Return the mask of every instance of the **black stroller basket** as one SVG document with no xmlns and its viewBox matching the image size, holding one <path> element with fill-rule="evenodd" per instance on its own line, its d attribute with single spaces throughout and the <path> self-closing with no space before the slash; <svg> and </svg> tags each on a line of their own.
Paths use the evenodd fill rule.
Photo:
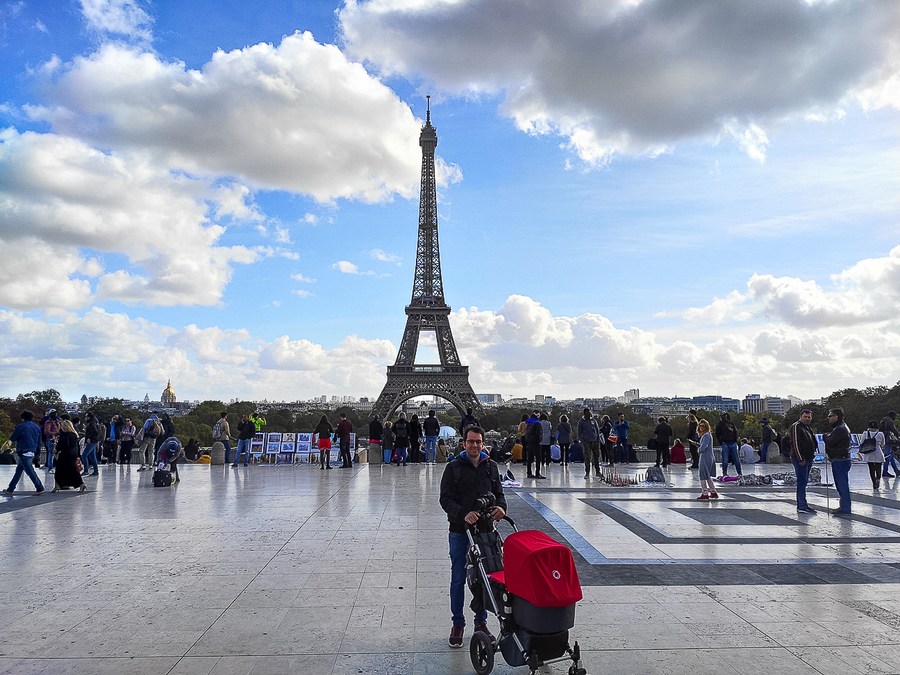
<svg viewBox="0 0 900 675">
<path fill-rule="evenodd" d="M 470 546 L 467 555 L 467 584 L 473 595 L 482 597 L 485 609 L 496 615 L 500 623 L 500 631 L 494 643 L 485 633 L 475 632 L 470 644 L 470 656 L 477 675 L 486 675 L 492 671 L 496 651 L 500 652 L 507 664 L 513 667 L 528 666 L 532 673 L 545 664 L 566 660 L 572 660 L 568 675 L 587 675 L 580 662 L 580 651 L 577 641 L 572 648 L 569 644 L 569 630 L 574 627 L 575 603 L 557 607 L 539 606 L 507 589 L 504 567 L 504 541 L 493 523 L 490 530 L 478 531 L 477 525 L 466 528 Z M 519 531 L 512 519 L 504 517 L 517 535 Z"/>
</svg>

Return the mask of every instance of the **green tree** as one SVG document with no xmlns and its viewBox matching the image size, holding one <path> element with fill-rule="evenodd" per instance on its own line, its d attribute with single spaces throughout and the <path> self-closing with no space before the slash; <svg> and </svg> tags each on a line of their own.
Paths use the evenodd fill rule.
<svg viewBox="0 0 900 675">
<path fill-rule="evenodd" d="M 25 394 L 19 394 L 16 401 L 21 402 L 29 399 L 39 406 L 45 411 L 51 407 L 59 411 L 63 410 L 65 405 L 61 398 L 60 393 L 54 389 L 48 389 L 41 391 L 35 391 Z"/>
<path fill-rule="evenodd" d="M 173 417 L 172 420 L 174 424 L 176 435 L 183 444 L 187 445 L 188 441 L 193 438 L 199 441 L 201 447 L 208 447 L 213 444 L 212 433 L 212 428 L 210 425 L 198 422 L 189 416 L 181 417 Z"/>
<path fill-rule="evenodd" d="M 0 409 L 0 446 L 10 438 L 15 427 L 15 425 L 9 415 L 5 410 Z"/>
<path fill-rule="evenodd" d="M 143 423 L 146 416 L 139 411 L 125 405 L 123 399 L 119 398 L 97 398 L 82 412 L 91 412 L 103 423 L 108 424 L 114 415 L 119 415 L 121 419 L 130 418 L 134 424 Z"/>
</svg>

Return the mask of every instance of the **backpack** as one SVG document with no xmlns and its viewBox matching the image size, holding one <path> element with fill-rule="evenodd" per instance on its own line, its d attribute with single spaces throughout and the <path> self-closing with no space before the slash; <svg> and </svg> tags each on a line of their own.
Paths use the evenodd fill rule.
<svg viewBox="0 0 900 675">
<path fill-rule="evenodd" d="M 647 482 L 666 482 L 665 477 L 661 468 L 657 466 L 653 466 L 648 469 L 647 476 Z"/>
<path fill-rule="evenodd" d="M 221 420 L 217 421 L 213 429 L 213 438 L 218 440 L 222 433 L 222 427 Z"/>
<path fill-rule="evenodd" d="M 159 420 L 152 420 L 151 424 L 146 433 L 152 438 L 156 438 L 160 436 L 163 432 L 163 428 Z"/>
<path fill-rule="evenodd" d="M 865 431 L 866 438 L 862 440 L 859 446 L 859 452 L 865 454 L 873 452 L 877 449 L 877 444 L 875 436 L 871 436 L 869 430 Z"/>
</svg>

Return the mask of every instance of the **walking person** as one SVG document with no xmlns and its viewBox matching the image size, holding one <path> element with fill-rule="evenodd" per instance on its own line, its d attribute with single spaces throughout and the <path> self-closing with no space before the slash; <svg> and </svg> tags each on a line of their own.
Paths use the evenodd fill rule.
<svg viewBox="0 0 900 675">
<path fill-rule="evenodd" d="M 102 435 L 101 426 L 98 419 L 91 411 L 86 414 L 85 441 L 85 445 L 82 459 L 83 469 L 82 476 L 98 476 L 99 470 L 97 455 L 97 449 Z M 89 465 L 93 470 L 89 474 Z"/>
<path fill-rule="evenodd" d="M 60 425 L 61 421 L 54 408 L 48 411 L 48 417 L 43 426 L 43 434 L 47 455 L 46 466 L 51 474 L 54 473 L 54 457 L 55 449 L 60 433 Z"/>
<path fill-rule="evenodd" d="M 541 474 L 541 442 L 543 435 L 543 431 L 540 423 L 538 411 L 534 411 L 531 417 L 528 417 L 525 435 L 526 444 L 525 448 L 526 466 L 527 472 L 525 477 L 537 479 L 543 479 L 547 477 Z M 534 472 L 532 472 L 532 462 L 535 467 Z"/>
<path fill-rule="evenodd" d="M 786 442 L 790 445 L 791 459 L 797 478 L 797 513 L 816 514 L 817 512 L 808 505 L 806 490 L 810 473 L 817 448 L 817 442 L 811 424 L 813 416 L 811 410 L 803 409 L 798 421 L 792 424 L 788 431 Z"/>
<path fill-rule="evenodd" d="M 832 510 L 832 515 L 851 514 L 851 495 L 849 487 L 849 474 L 852 464 L 850 456 L 851 433 L 844 421 L 844 411 L 840 408 L 834 408 L 828 412 L 828 419 L 831 431 L 823 434 L 826 454 L 831 464 L 835 487 L 840 497 L 840 505 L 838 509 Z"/>
<path fill-rule="evenodd" d="M 699 422 L 695 410 L 690 410 L 688 417 L 688 431 L 687 436 L 688 448 L 691 458 L 691 464 L 689 468 L 693 470 L 699 469 L 699 435 L 697 431 Z"/>
<path fill-rule="evenodd" d="M 42 439 L 41 428 L 33 422 L 34 414 L 29 410 L 25 410 L 20 415 L 21 421 L 15 428 L 9 440 L 15 445 L 17 464 L 12 480 L 3 493 L 8 495 L 12 495 L 23 473 L 27 475 L 35 487 L 35 495 L 44 493 L 44 487 L 34 469 L 33 464 L 34 457 L 40 452 Z"/>
<path fill-rule="evenodd" d="M 672 426 L 668 425 L 667 417 L 663 416 L 658 419 L 658 424 L 654 430 L 656 455 L 656 466 L 668 467 L 671 462 L 670 449 L 670 440 L 673 434 Z"/>
<path fill-rule="evenodd" d="M 551 461 L 551 446 L 553 442 L 553 431 L 547 414 L 542 412 L 539 417 L 541 429 L 541 444 L 540 448 L 541 456 L 541 461 L 545 469 L 549 468 Z"/>
<path fill-rule="evenodd" d="M 213 429 L 213 439 L 223 444 L 225 451 L 224 461 L 226 465 L 231 462 L 230 427 L 227 418 L 227 411 L 221 411 L 219 420 L 216 423 Z"/>
<path fill-rule="evenodd" d="M 427 416 L 422 424 L 425 440 L 426 455 L 425 459 L 426 463 L 436 463 L 437 442 L 440 432 L 440 423 L 437 417 L 435 410 L 429 410 L 428 417 Z"/>
<path fill-rule="evenodd" d="M 409 424 L 405 417 L 405 414 L 401 412 L 397 420 L 393 425 L 394 439 L 394 446 L 396 453 L 396 460 L 397 466 L 401 465 L 406 466 L 407 462 L 407 449 L 409 445 Z"/>
<path fill-rule="evenodd" d="M 86 489 L 80 470 L 78 469 L 79 449 L 78 437 L 71 420 L 61 420 L 59 439 L 56 446 L 56 470 L 54 475 L 55 485 L 52 491 L 57 492 L 61 489 L 77 488 L 83 493 Z"/>
<path fill-rule="evenodd" d="M 702 493 L 698 500 L 718 499 L 718 496 L 713 482 L 713 478 L 715 471 L 715 457 L 714 457 L 712 436 L 710 432 L 710 425 L 707 420 L 701 419 L 698 423 L 697 432 L 700 436 L 699 447 L 699 458 L 698 463 L 700 483 L 701 483 Z"/>
<path fill-rule="evenodd" d="M 326 415 L 323 414 L 314 431 L 318 439 L 318 444 L 320 464 L 320 470 L 331 470 L 330 462 L 330 458 L 332 446 L 331 439 L 334 429 L 328 420 Z"/>
<path fill-rule="evenodd" d="M 109 467 L 115 464 L 119 461 L 120 428 L 122 424 L 118 415 L 113 415 L 108 426 L 108 434 L 103 444 L 104 447 L 103 454 L 106 463 Z"/>
<path fill-rule="evenodd" d="M 557 442 L 559 445 L 562 464 L 564 467 L 568 466 L 568 460 L 569 448 L 571 444 L 571 437 L 572 429 L 567 416 L 564 414 L 559 417 L 559 423 L 556 428 Z"/>
<path fill-rule="evenodd" d="M 716 427 L 715 432 L 716 438 L 719 442 L 721 446 L 722 464 L 722 473 L 723 477 L 728 475 L 728 468 L 729 462 L 734 463 L 738 476 L 742 476 L 742 469 L 738 451 L 738 435 L 737 430 L 731 419 L 730 413 L 725 412 Z"/>
<path fill-rule="evenodd" d="M 351 435 L 353 428 L 352 424 L 347 418 L 345 413 L 340 413 L 340 421 L 336 430 L 336 434 L 339 442 L 342 461 L 340 468 L 352 468 L 353 462 L 350 451 Z"/>
<path fill-rule="evenodd" d="M 232 467 L 237 467 L 242 455 L 246 452 L 244 466 L 248 466 L 251 454 L 251 444 L 256 432 L 256 426 L 247 414 L 244 414 L 237 427 L 238 433 L 238 443 Z"/>
<path fill-rule="evenodd" d="M 417 415 L 414 413 L 409 423 L 410 455 L 410 462 L 416 464 L 420 463 L 420 452 L 421 442 L 424 436 L 422 426 Z"/>
<path fill-rule="evenodd" d="M 866 431 L 861 435 L 860 440 L 859 451 L 867 462 L 871 479 L 873 484 L 873 490 L 879 490 L 885 456 L 883 451 L 885 444 L 885 434 L 878 429 L 878 423 L 874 420 L 870 420 Z"/>
<path fill-rule="evenodd" d="M 896 459 L 898 452 L 900 452 L 900 435 L 895 425 L 896 412 L 892 410 L 882 419 L 878 429 L 883 433 L 885 440 L 885 444 L 884 448 L 885 460 L 882 475 L 888 478 L 893 478 L 900 474 L 900 467 L 898 467 Z M 889 473 L 892 467 L 895 473 Z"/>
<path fill-rule="evenodd" d="M 136 428 L 130 419 L 126 418 L 124 424 L 121 429 L 121 445 L 119 453 L 119 464 L 131 465 L 132 451 L 135 444 L 135 440 Z"/>
<path fill-rule="evenodd" d="M 595 475 L 600 475 L 600 447 L 602 434 L 596 421 L 592 417 L 590 409 L 584 407 L 583 416 L 578 425 L 578 437 L 583 447 L 585 473 L 584 477 L 589 479 L 591 467 L 593 464 Z"/>
</svg>

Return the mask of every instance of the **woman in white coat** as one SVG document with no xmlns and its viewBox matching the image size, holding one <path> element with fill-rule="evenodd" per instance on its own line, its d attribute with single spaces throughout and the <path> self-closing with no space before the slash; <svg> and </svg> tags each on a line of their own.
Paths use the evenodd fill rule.
<svg viewBox="0 0 900 675">
<path fill-rule="evenodd" d="M 878 425 L 875 420 L 869 421 L 867 430 L 860 437 L 860 453 L 867 463 L 874 490 L 880 489 L 880 481 L 882 473 L 882 466 L 885 460 L 884 451 L 885 438 L 883 433 L 878 430 Z"/>
</svg>

